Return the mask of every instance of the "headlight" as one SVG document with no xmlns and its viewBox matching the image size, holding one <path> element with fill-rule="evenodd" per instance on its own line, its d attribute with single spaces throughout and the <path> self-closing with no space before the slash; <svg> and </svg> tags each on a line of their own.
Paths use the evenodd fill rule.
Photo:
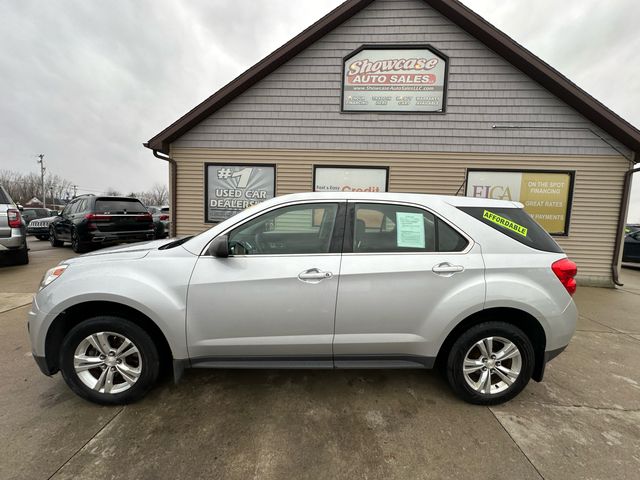
<svg viewBox="0 0 640 480">
<path fill-rule="evenodd" d="M 39 290 L 44 288 L 55 280 L 62 275 L 69 265 L 66 264 L 62 264 L 48 270 L 44 275 L 41 281 Z"/>
</svg>

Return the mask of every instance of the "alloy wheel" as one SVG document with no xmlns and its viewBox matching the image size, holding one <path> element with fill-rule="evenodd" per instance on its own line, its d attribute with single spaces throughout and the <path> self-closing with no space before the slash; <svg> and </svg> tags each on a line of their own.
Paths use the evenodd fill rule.
<svg viewBox="0 0 640 480">
<path fill-rule="evenodd" d="M 131 340 L 120 334 L 112 332 L 98 332 L 87 337 L 80 342 L 74 353 L 74 367 L 76 374 L 84 385 L 100 393 L 115 394 L 123 392 L 132 387 L 138 380 L 142 372 L 142 360 L 139 350 Z"/>
<path fill-rule="evenodd" d="M 464 358 L 463 367 L 464 378 L 469 386 L 478 393 L 490 395 L 501 393 L 508 389 L 519 377 L 522 367 L 522 356 L 520 351 L 514 343 L 503 337 L 496 336 L 483 338 L 474 344 L 467 352 Z"/>
</svg>

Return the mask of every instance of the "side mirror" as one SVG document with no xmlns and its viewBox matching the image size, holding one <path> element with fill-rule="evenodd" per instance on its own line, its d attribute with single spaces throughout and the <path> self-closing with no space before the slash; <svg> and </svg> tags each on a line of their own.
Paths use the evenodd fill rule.
<svg viewBox="0 0 640 480">
<path fill-rule="evenodd" d="M 225 258 L 229 257 L 229 241 L 227 235 L 222 235 L 215 238 L 208 249 L 208 253 L 215 257 L 221 258 Z"/>
</svg>

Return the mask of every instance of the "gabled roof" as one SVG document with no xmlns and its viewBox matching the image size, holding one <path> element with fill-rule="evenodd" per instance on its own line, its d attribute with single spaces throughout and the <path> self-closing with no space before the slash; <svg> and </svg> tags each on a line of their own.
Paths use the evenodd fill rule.
<svg viewBox="0 0 640 480">
<path fill-rule="evenodd" d="M 640 152 L 640 131 L 572 82 L 566 77 L 489 23 L 457 0 L 423 0 L 428 4 L 536 81 L 621 143 L 636 152 Z M 374 1 L 375 0 L 347 0 L 327 15 L 266 57 L 152 138 L 144 146 L 169 154 L 169 144 L 178 138 L 282 65 Z"/>
</svg>

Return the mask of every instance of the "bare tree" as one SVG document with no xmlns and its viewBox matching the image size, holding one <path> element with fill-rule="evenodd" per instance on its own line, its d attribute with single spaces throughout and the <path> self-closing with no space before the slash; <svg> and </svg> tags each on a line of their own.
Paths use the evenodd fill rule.
<svg viewBox="0 0 640 480">
<path fill-rule="evenodd" d="M 111 187 L 110 187 L 106 190 L 105 194 L 108 196 L 122 196 L 121 192 Z"/>
<path fill-rule="evenodd" d="M 156 183 L 148 193 L 153 205 L 162 206 L 168 204 L 168 189 L 166 185 L 158 183 Z"/>
</svg>

